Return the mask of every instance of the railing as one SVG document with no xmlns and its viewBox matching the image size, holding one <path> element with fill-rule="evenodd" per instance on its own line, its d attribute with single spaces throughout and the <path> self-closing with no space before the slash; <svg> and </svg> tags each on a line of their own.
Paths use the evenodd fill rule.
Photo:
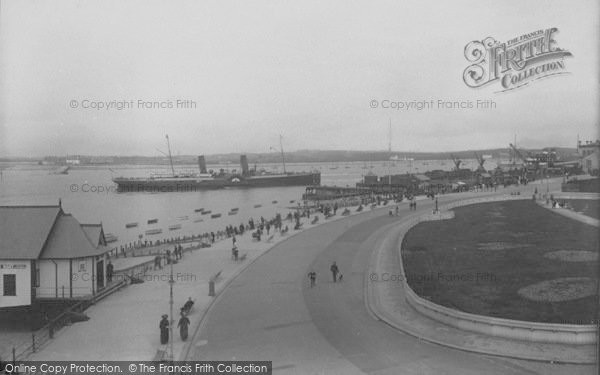
<svg viewBox="0 0 600 375">
<path fill-rule="evenodd" d="M 73 313 L 81 313 L 94 304 L 98 302 L 114 292 L 128 284 L 125 280 L 121 280 L 111 284 L 89 298 L 82 300 L 67 308 L 65 311 L 54 318 L 41 328 L 36 331 L 31 333 L 31 340 L 20 344 L 14 345 L 9 353 L 0 353 L 0 361 L 6 362 L 8 360 L 14 362 L 25 359 L 31 354 L 36 352 L 45 344 L 53 338 L 55 333 L 64 327 L 73 323 Z"/>
</svg>

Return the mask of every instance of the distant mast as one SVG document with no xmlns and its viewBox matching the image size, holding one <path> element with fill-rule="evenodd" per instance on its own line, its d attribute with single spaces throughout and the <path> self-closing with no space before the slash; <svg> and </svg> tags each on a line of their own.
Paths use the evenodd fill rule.
<svg viewBox="0 0 600 375">
<path fill-rule="evenodd" d="M 285 175 L 286 171 L 285 160 L 283 147 L 282 142 L 282 136 L 280 133 L 280 151 L 281 151 L 283 167 L 284 173 Z"/>
<path fill-rule="evenodd" d="M 168 148 L 168 153 L 170 164 L 172 171 L 173 176 L 175 177 L 174 167 L 173 164 L 171 152 L 169 139 L 168 134 L 166 136 Z"/>
<path fill-rule="evenodd" d="M 389 152 L 388 161 L 388 183 L 391 187 L 391 168 L 392 160 L 391 162 L 392 152 L 392 132 L 391 117 L 389 120 L 389 131 L 388 154 Z"/>
</svg>

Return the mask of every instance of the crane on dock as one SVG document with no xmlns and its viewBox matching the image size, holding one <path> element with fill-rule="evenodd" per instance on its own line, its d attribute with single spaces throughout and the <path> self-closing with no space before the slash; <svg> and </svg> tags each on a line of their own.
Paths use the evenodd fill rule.
<svg viewBox="0 0 600 375">
<path fill-rule="evenodd" d="M 478 160 L 479 165 L 477 169 L 478 172 L 486 172 L 485 166 L 484 168 L 485 159 L 476 152 L 474 152 L 477 162 Z"/>
<path fill-rule="evenodd" d="M 463 161 L 459 159 L 453 154 L 450 155 L 455 165 L 455 169 L 456 171 L 460 171 L 460 166 L 462 162 Z"/>
</svg>

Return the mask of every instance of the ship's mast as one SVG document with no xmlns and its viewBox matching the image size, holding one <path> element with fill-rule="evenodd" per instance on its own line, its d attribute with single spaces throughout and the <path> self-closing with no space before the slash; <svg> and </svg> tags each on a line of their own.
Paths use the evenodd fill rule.
<svg viewBox="0 0 600 375">
<path fill-rule="evenodd" d="M 392 155 L 392 136 L 391 117 L 389 120 L 389 133 L 388 154 L 388 183 L 390 186 L 390 193 L 391 191 L 391 163 L 392 163 L 391 159 Z"/>
<path fill-rule="evenodd" d="M 286 173 L 285 161 L 284 152 L 282 144 L 282 136 L 280 133 L 280 151 L 281 151 L 283 167 L 284 173 Z"/>
<path fill-rule="evenodd" d="M 170 164 L 172 171 L 173 176 L 175 176 L 174 168 L 172 158 L 171 152 L 169 138 L 167 134 L 166 136 L 168 148 L 168 153 Z"/>
</svg>

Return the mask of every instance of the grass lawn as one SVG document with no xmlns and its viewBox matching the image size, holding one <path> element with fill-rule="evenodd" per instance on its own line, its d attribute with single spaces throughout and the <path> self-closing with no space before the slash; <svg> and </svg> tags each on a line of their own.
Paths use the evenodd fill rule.
<svg viewBox="0 0 600 375">
<path fill-rule="evenodd" d="M 442 305 L 466 312 L 510 319 L 571 324 L 584 324 L 596 318 L 597 296 L 591 296 L 560 302 L 537 302 L 521 297 L 517 292 L 522 288 L 547 280 L 568 277 L 586 277 L 598 279 L 599 261 L 585 262 L 568 262 L 544 257 L 544 253 L 562 250 L 573 250 L 599 252 L 598 229 L 552 212 L 528 200 L 479 204 L 455 208 L 455 219 L 421 223 L 409 230 L 402 243 L 402 256 L 409 285 L 420 295 Z"/>
</svg>

